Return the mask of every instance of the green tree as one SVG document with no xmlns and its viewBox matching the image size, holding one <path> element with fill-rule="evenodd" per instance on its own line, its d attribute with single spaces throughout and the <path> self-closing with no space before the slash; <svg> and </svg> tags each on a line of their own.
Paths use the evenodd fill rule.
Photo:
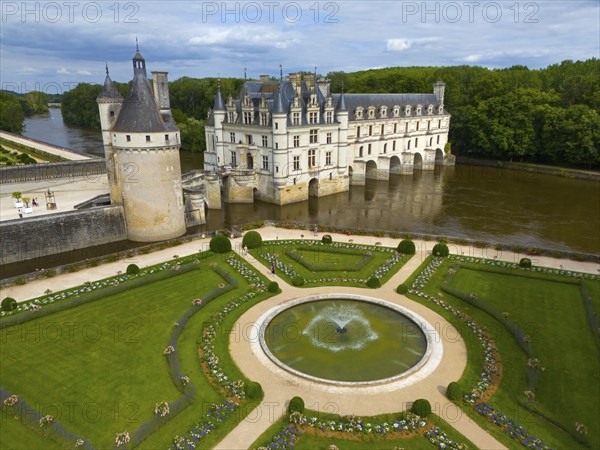
<svg viewBox="0 0 600 450">
<path fill-rule="evenodd" d="M 0 91 L 0 129 L 10 132 L 17 133 L 21 133 L 23 129 L 23 123 L 25 116 L 21 102 L 18 96 L 15 94 L 4 91 Z"/>
</svg>

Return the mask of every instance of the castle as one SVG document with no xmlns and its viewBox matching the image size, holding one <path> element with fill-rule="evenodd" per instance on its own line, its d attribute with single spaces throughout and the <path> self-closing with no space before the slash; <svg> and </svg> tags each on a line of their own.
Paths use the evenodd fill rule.
<svg viewBox="0 0 600 450">
<path fill-rule="evenodd" d="M 288 78 L 275 82 L 263 75 L 259 82 L 251 81 L 245 83 L 238 98 L 229 97 L 225 103 L 219 86 L 205 128 L 206 136 L 205 171 L 222 175 L 224 200 L 235 203 L 251 203 L 256 199 L 281 205 L 307 200 L 309 196 L 318 197 L 346 191 L 350 184 L 361 185 L 368 179 L 388 179 L 390 173 L 411 174 L 414 169 L 433 170 L 436 163 L 453 164 L 453 159 L 445 159 L 444 148 L 448 140 L 450 116 L 444 108 L 444 82 L 434 83 L 433 94 L 331 94 L 329 81 L 310 74 L 290 74 Z"/>
<path fill-rule="evenodd" d="M 111 205 L 122 205 L 128 239 L 141 242 L 158 241 L 180 236 L 186 232 L 185 209 L 183 194 L 179 153 L 180 143 L 179 130 L 171 116 L 167 76 L 167 72 L 152 72 L 152 86 L 147 77 L 145 61 L 137 48 L 133 60 L 133 79 L 131 89 L 124 100 L 112 82 L 107 69 L 103 88 L 97 99 L 99 109 L 107 170 L 110 189 Z"/>
</svg>

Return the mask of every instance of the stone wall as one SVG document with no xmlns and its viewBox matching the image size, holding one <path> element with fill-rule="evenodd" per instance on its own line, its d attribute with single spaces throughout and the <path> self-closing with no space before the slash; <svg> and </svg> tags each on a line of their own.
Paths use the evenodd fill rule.
<svg viewBox="0 0 600 450">
<path fill-rule="evenodd" d="M 106 167 L 104 159 L 94 159 L 96 160 L 75 161 L 52 163 L 42 163 L 27 165 L 10 166 L 0 168 L 0 184 L 4 184 L 33 181 L 56 179 L 67 179 L 77 177 L 87 177 L 91 181 L 96 181 L 102 175 L 106 173 Z"/>
<path fill-rule="evenodd" d="M 29 218 L 5 221 L 0 223 L 0 263 L 7 264 L 87 247 L 91 245 L 99 245 L 127 239 L 123 210 L 122 206 L 107 206 L 79 211 L 60 213 Z"/>
</svg>

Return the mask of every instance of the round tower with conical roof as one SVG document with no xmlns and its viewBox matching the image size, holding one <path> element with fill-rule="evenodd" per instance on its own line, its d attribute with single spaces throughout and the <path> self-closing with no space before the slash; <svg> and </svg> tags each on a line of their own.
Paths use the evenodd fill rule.
<svg viewBox="0 0 600 450">
<path fill-rule="evenodd" d="M 154 90 L 147 78 L 145 61 L 137 48 L 132 64 L 134 75 L 130 91 L 118 108 L 105 99 L 109 98 L 104 92 L 97 98 L 103 129 L 103 136 L 107 136 L 105 143 L 111 188 L 111 203 L 122 204 L 124 209 L 128 239 L 140 242 L 148 242 L 169 239 L 185 234 L 185 208 L 183 198 L 179 153 L 180 143 L 180 133 L 172 117 L 168 102 L 168 85 L 166 71 L 154 76 Z M 110 169 L 114 173 L 111 180 Z"/>
</svg>

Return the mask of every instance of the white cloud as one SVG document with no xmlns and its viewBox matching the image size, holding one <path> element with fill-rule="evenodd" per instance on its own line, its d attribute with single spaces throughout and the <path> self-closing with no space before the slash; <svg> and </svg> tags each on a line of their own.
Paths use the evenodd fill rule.
<svg viewBox="0 0 600 450">
<path fill-rule="evenodd" d="M 20 73 L 25 75 L 30 74 L 34 74 L 39 72 L 38 70 L 32 67 L 27 66 L 23 66 L 20 71 Z"/>
<path fill-rule="evenodd" d="M 411 42 L 407 39 L 388 39 L 387 42 L 387 49 L 388 51 L 392 51 L 401 52 L 407 50 L 412 46 Z"/>
<path fill-rule="evenodd" d="M 479 61 L 482 57 L 482 55 L 478 54 L 472 54 L 467 56 L 462 59 L 463 61 L 473 63 Z"/>
<path fill-rule="evenodd" d="M 89 76 L 93 74 L 90 71 L 86 70 L 77 70 L 76 74 L 77 73 L 78 75 Z"/>
<path fill-rule="evenodd" d="M 69 75 L 70 73 L 71 72 L 64 67 L 62 67 L 56 71 L 57 74 L 64 75 Z"/>
</svg>

